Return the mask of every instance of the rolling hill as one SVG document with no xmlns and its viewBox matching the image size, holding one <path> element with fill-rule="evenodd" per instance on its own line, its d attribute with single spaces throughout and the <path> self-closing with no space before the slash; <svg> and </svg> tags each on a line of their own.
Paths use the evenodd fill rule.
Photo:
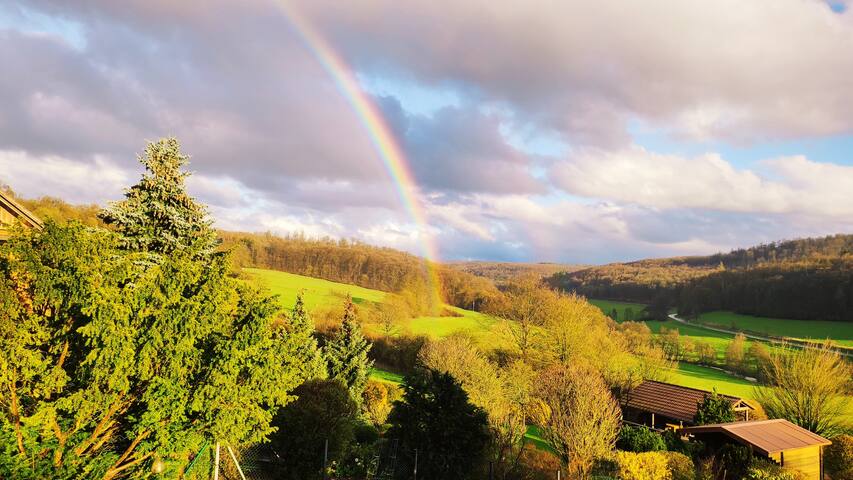
<svg viewBox="0 0 853 480">
<path fill-rule="evenodd" d="M 716 255 L 642 260 L 634 262 L 612 264 L 552 275 L 546 280 L 553 286 L 585 295 L 591 298 L 616 300 L 651 304 L 661 313 L 675 307 L 682 314 L 694 317 L 706 312 L 729 311 L 741 314 L 785 319 L 843 321 L 853 322 L 853 235 L 836 235 L 820 238 L 811 238 L 772 243 Z"/>
</svg>

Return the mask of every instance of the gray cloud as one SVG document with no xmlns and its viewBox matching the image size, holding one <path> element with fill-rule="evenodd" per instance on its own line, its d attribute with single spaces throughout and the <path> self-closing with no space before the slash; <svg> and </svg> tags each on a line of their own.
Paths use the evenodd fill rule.
<svg viewBox="0 0 853 480">
<path fill-rule="evenodd" d="M 626 127 L 631 120 L 675 136 L 736 142 L 842 133 L 853 131 L 853 94 L 847 85 L 853 72 L 853 16 L 835 14 L 818 2 L 778 0 L 769 5 L 661 0 L 654 9 L 647 2 L 553 2 L 514 4 L 503 2 L 395 2 L 375 0 L 354 3 L 311 0 L 297 6 L 360 72 L 456 92 L 461 103 L 426 114 L 409 113 L 391 95 L 376 98 L 413 167 L 421 198 L 443 257 L 592 262 L 657 255 L 704 253 L 773 239 L 848 230 L 850 169 L 796 157 L 769 160 L 762 168 L 775 174 L 773 182 L 713 155 L 684 158 L 635 151 Z M 115 198 L 140 173 L 135 158 L 146 140 L 172 134 L 180 138 L 197 173 L 190 186 L 225 228 L 351 237 L 418 252 L 422 242 L 365 130 L 330 77 L 296 35 L 276 1 L 34 1 L 15 4 L 74 24 L 83 42 L 67 41 L 62 32 L 33 32 L 24 27 L 0 29 L 0 161 L 0 178 L 26 195 L 58 194 L 72 201 L 103 201 Z M 505 138 L 520 125 L 567 141 L 572 152 L 560 162 L 530 154 Z M 639 186 L 681 181 L 685 173 L 692 173 L 681 186 L 660 191 Z"/>
</svg>

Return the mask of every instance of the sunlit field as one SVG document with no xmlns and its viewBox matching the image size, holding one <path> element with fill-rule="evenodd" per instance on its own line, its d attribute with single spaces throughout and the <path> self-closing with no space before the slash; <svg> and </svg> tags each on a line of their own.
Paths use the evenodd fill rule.
<svg viewBox="0 0 853 480">
<path fill-rule="evenodd" d="M 744 330 L 764 335 L 805 339 L 823 340 L 828 338 L 842 346 L 853 347 L 853 322 L 815 321 L 780 319 L 737 314 L 732 312 L 718 311 L 701 314 L 698 321 L 705 324 L 718 326 L 729 329 L 733 327 L 740 330 Z"/>
</svg>

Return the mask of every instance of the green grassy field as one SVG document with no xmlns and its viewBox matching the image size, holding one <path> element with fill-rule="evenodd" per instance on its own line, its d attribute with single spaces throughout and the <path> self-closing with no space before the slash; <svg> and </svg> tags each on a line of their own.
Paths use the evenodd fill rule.
<svg viewBox="0 0 853 480">
<path fill-rule="evenodd" d="M 424 335 L 436 338 L 442 338 L 458 332 L 464 332 L 478 338 L 491 332 L 496 322 L 495 318 L 481 313 L 448 306 L 448 309 L 463 315 L 459 317 L 445 316 L 434 317 L 430 316 L 420 317 L 411 320 L 408 325 L 408 332 L 414 335 Z"/>
<path fill-rule="evenodd" d="M 701 314 L 698 321 L 705 324 L 716 325 L 726 328 L 733 328 L 750 331 L 756 333 L 774 336 L 822 340 L 829 338 L 841 345 L 853 347 L 853 322 L 810 321 L 781 319 L 752 316 L 720 311 Z"/>
<path fill-rule="evenodd" d="M 274 294 L 279 295 L 282 307 L 292 309 L 297 293 L 304 290 L 304 300 L 309 311 L 321 306 L 339 304 L 346 293 L 351 294 L 355 303 L 372 302 L 381 303 L 387 294 L 381 291 L 278 271 L 258 269 L 245 269 L 244 271 Z M 494 318 L 484 314 L 451 306 L 444 307 L 461 316 L 425 316 L 412 319 L 401 326 L 403 332 L 414 335 L 424 335 L 436 338 L 442 338 L 457 332 L 465 332 L 476 338 L 487 336 L 492 330 L 496 322 Z M 376 330 L 374 325 L 365 325 L 366 330 Z"/>
<path fill-rule="evenodd" d="M 303 290 L 306 307 L 309 311 L 319 306 L 340 303 L 341 297 L 348 293 L 352 295 L 354 303 L 371 302 L 382 302 L 385 297 L 386 293 L 381 291 L 364 288 L 353 285 L 338 283 L 325 280 L 277 271 L 247 268 L 243 270 L 272 293 L 280 296 L 280 302 L 284 308 L 292 308 L 298 293 Z"/>
<path fill-rule="evenodd" d="M 591 299 L 587 299 L 590 303 L 600 308 L 605 314 L 609 315 L 615 308 L 617 312 L 617 321 L 622 321 L 626 319 L 626 310 L 630 308 L 634 312 L 635 318 L 639 317 L 641 312 L 646 308 L 646 305 L 637 303 L 621 302 L 607 300 Z"/>
<path fill-rule="evenodd" d="M 370 378 L 376 380 L 387 383 L 398 385 L 402 383 L 403 379 L 403 375 L 391 372 L 377 368 L 372 368 L 370 372 Z"/>
<path fill-rule="evenodd" d="M 724 372 L 711 368 L 685 363 L 679 363 L 678 367 L 670 373 L 669 382 L 678 385 L 710 391 L 716 388 L 718 393 L 730 395 L 748 399 L 754 397 L 754 387 L 756 384 L 740 378 L 731 376 Z"/>
</svg>

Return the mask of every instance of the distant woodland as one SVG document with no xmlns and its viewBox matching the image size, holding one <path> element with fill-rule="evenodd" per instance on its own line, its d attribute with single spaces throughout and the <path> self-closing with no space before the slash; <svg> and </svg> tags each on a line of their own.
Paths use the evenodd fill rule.
<svg viewBox="0 0 853 480">
<path fill-rule="evenodd" d="M 232 250 L 236 265 L 271 269 L 391 292 L 402 293 L 427 298 L 431 292 L 425 261 L 418 257 L 395 249 L 373 246 L 356 241 L 325 238 L 310 238 L 303 235 L 278 236 L 270 233 L 254 233 L 220 232 L 224 247 Z M 433 263 L 432 268 L 437 268 L 441 282 L 443 300 L 452 305 L 476 309 L 498 293 L 491 280 Z M 424 312 L 434 306 L 423 305 L 420 309 Z"/>
<path fill-rule="evenodd" d="M 500 285 L 521 276 L 532 275 L 542 278 L 565 272 L 572 272 L 587 268 L 586 266 L 569 264 L 547 263 L 490 262 L 486 261 L 460 261 L 445 264 L 450 268 L 490 279 Z"/>
<path fill-rule="evenodd" d="M 691 315 L 721 309 L 746 314 L 793 319 L 853 321 L 853 235 L 835 235 L 826 237 L 802 239 L 771 243 L 703 257 L 686 257 L 650 260 L 606 265 L 573 272 L 555 274 L 547 279 L 551 285 L 591 297 L 655 304 L 660 312 L 674 306 L 680 313 Z"/>
</svg>

